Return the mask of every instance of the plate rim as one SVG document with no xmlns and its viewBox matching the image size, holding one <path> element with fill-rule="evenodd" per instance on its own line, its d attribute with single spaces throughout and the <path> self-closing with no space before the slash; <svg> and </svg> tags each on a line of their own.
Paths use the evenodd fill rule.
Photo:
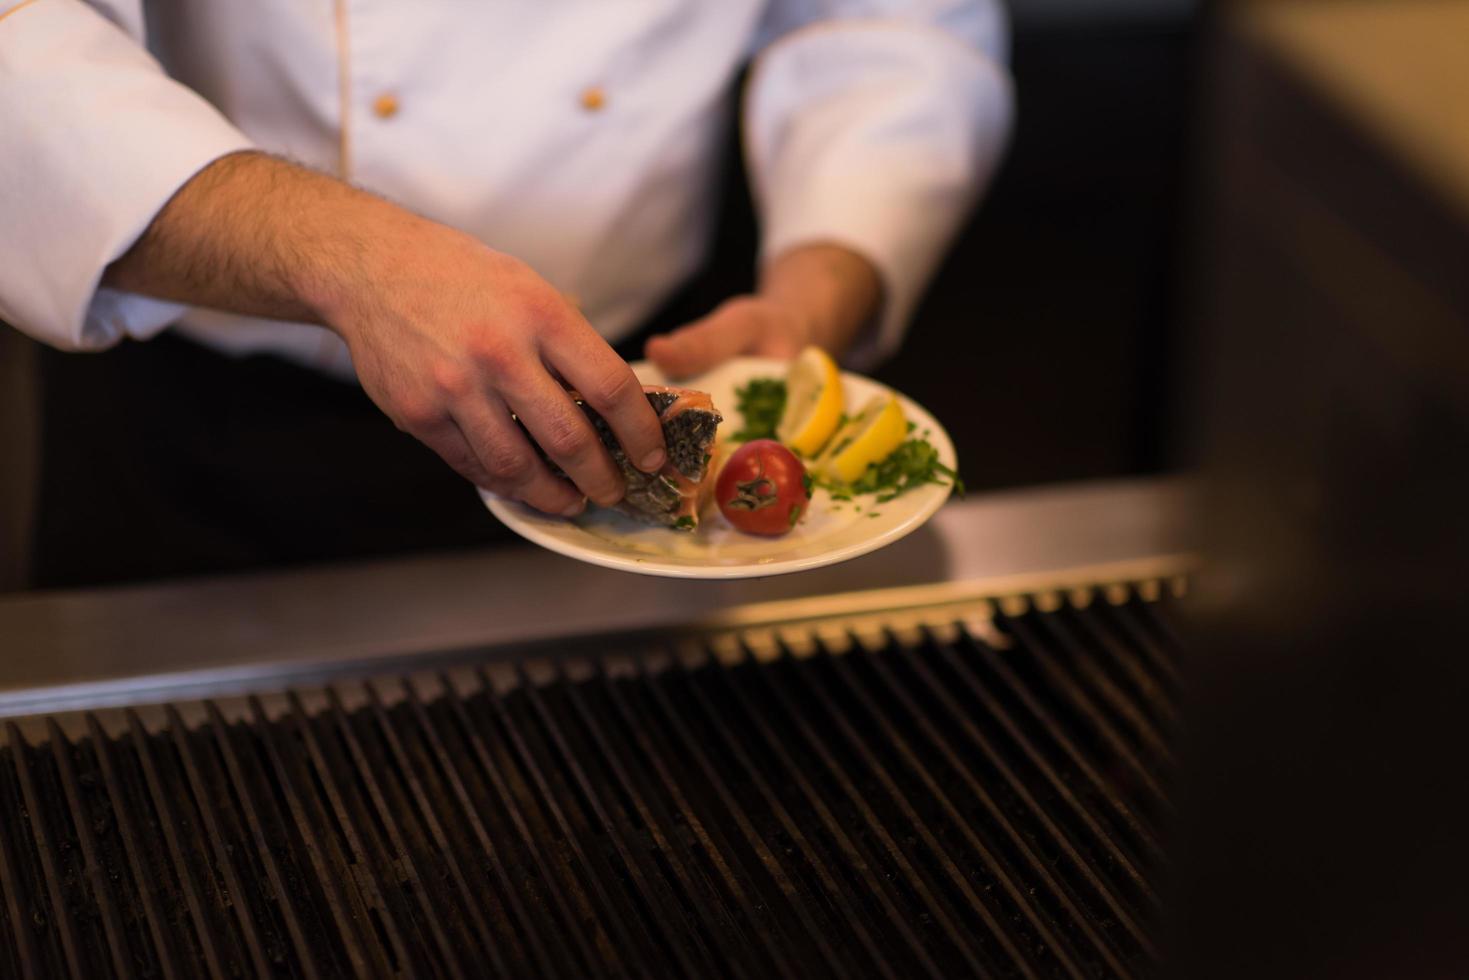
<svg viewBox="0 0 1469 980">
<path fill-rule="evenodd" d="M 689 565 L 668 563 L 656 557 L 613 554 L 576 545 L 524 520 L 517 510 L 525 505 L 505 500 L 482 488 L 476 488 L 488 509 L 498 520 L 527 541 L 569 558 L 606 568 L 659 577 L 686 579 L 744 579 L 774 577 L 834 565 L 866 555 L 892 544 L 922 527 L 950 498 L 954 490 L 951 484 L 907 518 L 870 538 L 804 558 L 791 558 L 767 564 L 748 562 L 735 565 Z M 897 396 L 907 412 L 911 406 L 922 418 L 911 419 L 930 429 L 929 439 L 935 442 L 941 459 L 957 460 L 951 437 L 939 421 L 918 402 L 882 382 L 855 372 L 842 370 L 843 379 L 852 377 Z M 739 362 L 751 362 L 755 365 L 784 365 L 774 358 L 738 357 L 720 367 Z M 631 363 L 635 371 L 651 364 L 645 360 Z"/>
</svg>

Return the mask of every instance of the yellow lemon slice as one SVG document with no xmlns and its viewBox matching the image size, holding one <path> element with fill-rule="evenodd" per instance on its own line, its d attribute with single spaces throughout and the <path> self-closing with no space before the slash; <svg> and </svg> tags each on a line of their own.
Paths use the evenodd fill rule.
<svg viewBox="0 0 1469 980">
<path fill-rule="evenodd" d="M 892 395 L 876 395 L 832 437 L 831 444 L 815 462 L 816 469 L 828 477 L 846 483 L 857 481 L 870 465 L 886 458 L 906 440 L 908 431 L 906 419 L 896 397 Z"/>
<path fill-rule="evenodd" d="M 791 364 L 786 377 L 786 404 L 776 432 L 778 440 L 805 457 L 814 456 L 827 442 L 838 427 L 843 413 L 844 400 L 839 369 L 830 356 L 818 347 L 810 346 L 805 348 Z"/>
</svg>

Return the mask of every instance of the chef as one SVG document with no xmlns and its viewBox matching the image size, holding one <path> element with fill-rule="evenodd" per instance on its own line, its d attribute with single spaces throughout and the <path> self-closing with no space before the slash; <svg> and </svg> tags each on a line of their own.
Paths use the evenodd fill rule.
<svg viewBox="0 0 1469 980">
<path fill-rule="evenodd" d="M 420 0 L 410 4 L 339 0 L 0 0 L 0 318 L 54 348 L 43 357 L 44 425 L 35 575 L 40 584 L 66 584 L 474 541 L 492 524 L 453 474 L 556 515 L 618 499 L 621 478 L 565 390 L 572 386 L 605 416 L 637 465 L 654 470 L 664 458 L 660 429 L 617 343 L 637 334 L 703 263 L 712 232 L 730 92 L 747 62 L 742 141 L 760 224 L 758 285 L 646 342 L 646 355 L 673 377 L 693 375 L 737 354 L 785 356 L 816 343 L 860 366 L 891 352 L 943 250 L 996 166 L 1012 117 L 1005 20 L 997 0 Z M 568 476 L 560 480 L 533 450 L 533 439 Z"/>
</svg>

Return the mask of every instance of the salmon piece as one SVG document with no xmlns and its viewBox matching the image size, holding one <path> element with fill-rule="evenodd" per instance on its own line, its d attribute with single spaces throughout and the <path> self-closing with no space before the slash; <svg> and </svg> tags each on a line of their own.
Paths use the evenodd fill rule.
<svg viewBox="0 0 1469 980">
<path fill-rule="evenodd" d="M 691 531 L 698 526 L 700 505 L 707 494 L 705 485 L 719 424 L 724 420 L 707 393 L 669 386 L 644 386 L 645 394 L 661 421 L 669 459 L 657 473 L 643 473 L 629 460 L 606 421 L 574 391 L 569 394 L 586 415 L 623 476 L 628 491 L 616 506 L 617 510 L 644 523 Z M 564 476 L 553 464 L 552 469 Z"/>
</svg>

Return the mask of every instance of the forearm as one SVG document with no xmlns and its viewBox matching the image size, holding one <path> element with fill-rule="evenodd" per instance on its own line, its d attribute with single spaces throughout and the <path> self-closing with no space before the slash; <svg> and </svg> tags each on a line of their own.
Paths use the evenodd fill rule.
<svg viewBox="0 0 1469 980">
<path fill-rule="evenodd" d="M 250 315 L 328 324 L 337 298 L 370 272 L 370 249 L 425 220 L 333 178 L 260 153 L 244 152 L 225 156 L 202 170 L 173 196 L 134 245 L 106 269 L 102 282 L 112 287 L 152 297 Z"/>
<path fill-rule="evenodd" d="M 129 251 L 106 270 L 107 284 L 145 295 L 252 315 L 318 322 L 343 336 L 362 387 L 395 423 L 434 449 L 456 470 L 478 485 L 552 513 L 579 513 L 588 498 L 608 506 L 622 498 L 626 482 L 581 409 L 568 396 L 562 382 L 574 386 L 612 428 L 628 457 L 653 472 L 666 460 L 661 425 L 631 370 L 553 288 L 523 263 L 455 230 L 423 218 L 329 177 L 257 153 L 239 153 L 214 161 L 179 190 Z M 527 432 L 575 486 L 554 475 L 527 440 Z"/>
<path fill-rule="evenodd" d="M 839 354 L 849 348 L 862 329 L 874 321 L 882 303 L 882 283 L 872 263 L 852 250 L 836 244 L 819 243 L 794 247 L 774 257 L 761 271 L 758 295 L 788 308 L 803 326 L 807 341 Z"/>
</svg>

